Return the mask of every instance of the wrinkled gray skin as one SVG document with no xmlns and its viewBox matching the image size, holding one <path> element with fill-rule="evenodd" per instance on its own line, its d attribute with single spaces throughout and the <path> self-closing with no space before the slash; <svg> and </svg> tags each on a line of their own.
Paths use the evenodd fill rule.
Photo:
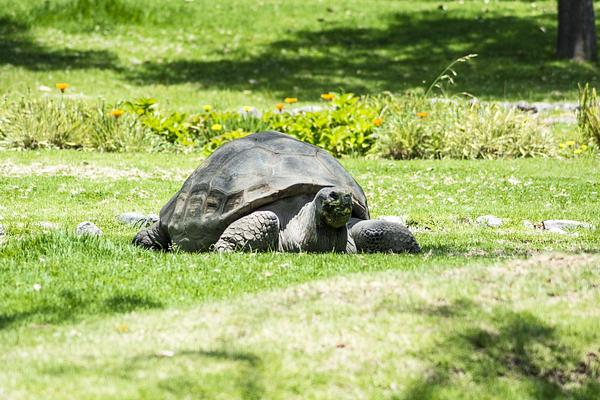
<svg viewBox="0 0 600 400">
<path fill-rule="evenodd" d="M 186 251 L 267 251 L 271 250 L 289 252 L 419 252 L 420 248 L 410 231 L 403 225 L 392 222 L 370 220 L 364 192 L 337 160 L 323 150 L 297 140 L 278 132 L 261 132 L 228 143 L 216 151 L 187 179 L 182 188 L 161 210 L 159 221 L 150 227 L 141 230 L 132 242 L 144 248 L 168 250 L 174 245 Z"/>
</svg>

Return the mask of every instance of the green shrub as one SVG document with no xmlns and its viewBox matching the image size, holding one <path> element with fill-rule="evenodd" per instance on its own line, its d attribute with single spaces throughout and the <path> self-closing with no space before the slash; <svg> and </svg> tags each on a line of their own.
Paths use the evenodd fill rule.
<svg viewBox="0 0 600 400">
<path fill-rule="evenodd" d="M 151 150 L 163 147 L 159 140 L 133 115 L 112 114 L 111 109 L 103 104 L 91 106 L 79 101 L 72 101 L 61 98 L 56 100 L 50 99 L 32 100 L 23 98 L 16 102 L 8 102 L 5 98 L 0 104 L 0 144 L 5 147 L 28 149 L 49 148 L 65 149 L 70 148 L 87 148 L 105 151 L 116 151 Z"/>
<path fill-rule="evenodd" d="M 344 94 L 339 96 L 335 96 L 331 102 L 331 107 L 318 111 L 295 114 L 285 113 L 268 113 L 263 117 L 271 129 L 281 131 L 311 144 L 325 149 L 338 157 L 345 155 L 365 155 L 371 150 L 375 143 L 376 137 L 374 133 L 377 124 L 375 120 L 379 117 L 380 111 L 374 103 L 365 98 L 361 98 L 350 94 Z"/>
<path fill-rule="evenodd" d="M 22 99 L 17 102 L 0 102 L 0 146 L 30 149 L 47 147 L 58 148 L 86 148 L 104 151 L 201 151 L 207 155 L 226 142 L 263 130 L 278 130 L 325 149 L 337 157 L 370 155 L 399 159 L 428 158 L 449 158 L 462 159 L 552 156 L 573 157 L 589 153 L 593 150 L 583 143 L 570 146 L 571 137 L 561 138 L 565 143 L 558 144 L 550 131 L 528 114 L 493 104 L 485 104 L 457 99 L 428 99 L 423 94 L 402 96 L 357 97 L 349 93 L 330 97 L 326 107 L 308 112 L 267 112 L 262 115 L 252 108 L 239 112 L 214 110 L 208 106 L 203 112 L 191 115 L 177 112 L 163 114 L 157 110 L 155 99 L 145 98 L 125 103 L 118 116 L 111 115 L 111 108 L 103 104 L 92 105 L 64 98 L 36 100 Z"/>
<path fill-rule="evenodd" d="M 577 114 L 578 125 L 585 139 L 599 147 L 600 147 L 600 105 L 595 88 L 590 88 L 588 83 L 584 86 L 579 85 L 579 108 Z"/>
<path fill-rule="evenodd" d="M 518 111 L 493 104 L 488 104 L 458 99 L 445 99 L 433 101 L 422 96 L 411 96 L 400 98 L 389 96 L 380 99 L 385 105 L 384 124 L 378 131 L 379 139 L 374 153 L 384 157 L 399 159 L 423 158 L 430 159 L 452 158 L 459 159 L 503 158 L 555 156 L 557 147 L 550 133 L 531 117 Z"/>
<path fill-rule="evenodd" d="M 28 149 L 47 148 L 67 148 L 82 147 L 84 137 L 89 128 L 86 123 L 89 118 L 89 111 L 81 103 L 67 102 L 60 100 L 31 100 L 23 98 L 16 102 L 10 104 L 5 98 L 2 103 L 2 110 L 0 122 L 0 139 L 4 146 Z"/>
</svg>

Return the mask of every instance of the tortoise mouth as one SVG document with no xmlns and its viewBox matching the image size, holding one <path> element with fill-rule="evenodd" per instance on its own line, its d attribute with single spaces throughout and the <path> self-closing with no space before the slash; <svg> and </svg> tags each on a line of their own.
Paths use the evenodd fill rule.
<svg viewBox="0 0 600 400">
<path fill-rule="evenodd" d="M 327 226 L 338 229 L 346 225 L 348 222 L 352 213 L 352 207 L 353 203 L 351 194 L 342 189 L 332 188 L 324 188 L 317 195 L 317 215 Z"/>
</svg>

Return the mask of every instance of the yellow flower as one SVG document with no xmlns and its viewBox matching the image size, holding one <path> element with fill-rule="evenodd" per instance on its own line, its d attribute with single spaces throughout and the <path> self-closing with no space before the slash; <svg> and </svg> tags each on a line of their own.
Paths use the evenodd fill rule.
<svg viewBox="0 0 600 400">
<path fill-rule="evenodd" d="M 569 141 L 567 141 L 566 144 L 568 146 L 573 146 L 575 145 L 575 141 L 571 140 Z"/>
<path fill-rule="evenodd" d="M 580 147 L 581 150 L 584 151 L 588 149 L 588 146 L 586 144 L 582 144 Z"/>
<path fill-rule="evenodd" d="M 64 93 L 67 88 L 69 88 L 70 85 L 67 83 L 56 83 L 56 88 L 62 92 L 60 93 Z"/>
<path fill-rule="evenodd" d="M 426 112 L 417 112 L 416 115 L 421 118 L 424 118 L 428 116 L 429 114 Z"/>
<path fill-rule="evenodd" d="M 377 127 L 381 126 L 383 122 L 382 118 L 376 118 L 372 120 L 373 124 Z"/>
<path fill-rule="evenodd" d="M 298 99 L 293 97 L 289 97 L 284 99 L 284 102 L 290 104 L 298 102 Z"/>
<path fill-rule="evenodd" d="M 244 112 L 248 113 L 253 111 L 254 109 L 254 107 L 248 106 L 244 106 L 243 109 Z"/>
<path fill-rule="evenodd" d="M 564 143 L 560 143 L 559 146 L 559 148 L 564 149 L 566 146 L 566 144 Z"/>
<path fill-rule="evenodd" d="M 277 103 L 275 106 L 277 110 L 281 111 L 283 110 L 285 106 L 284 103 Z"/>
<path fill-rule="evenodd" d="M 204 104 L 203 109 L 205 112 L 209 112 L 212 111 L 212 106 L 210 105 L 205 105 Z"/>
<path fill-rule="evenodd" d="M 123 115 L 124 113 L 125 112 L 121 109 L 113 109 L 110 113 L 111 116 L 117 119 Z"/>
<path fill-rule="evenodd" d="M 574 154 L 580 154 L 584 151 L 581 149 L 575 149 L 574 152 Z"/>
<path fill-rule="evenodd" d="M 320 95 L 321 98 L 326 101 L 331 101 L 335 98 L 335 94 L 331 93 L 325 93 Z"/>
<path fill-rule="evenodd" d="M 211 130 L 216 131 L 221 131 L 223 127 L 222 126 L 221 124 L 214 124 L 211 126 Z"/>
</svg>

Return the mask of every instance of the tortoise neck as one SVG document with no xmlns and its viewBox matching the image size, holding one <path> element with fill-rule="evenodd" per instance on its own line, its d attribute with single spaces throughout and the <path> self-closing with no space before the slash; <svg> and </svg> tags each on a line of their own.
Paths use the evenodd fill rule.
<svg viewBox="0 0 600 400">
<path fill-rule="evenodd" d="M 345 251 L 347 239 L 347 230 L 346 226 L 337 229 L 327 226 L 320 218 L 315 202 L 313 201 L 303 206 L 300 210 L 289 222 L 286 227 L 280 234 L 280 242 L 281 250 L 297 252 L 299 251 L 314 252 Z"/>
</svg>

